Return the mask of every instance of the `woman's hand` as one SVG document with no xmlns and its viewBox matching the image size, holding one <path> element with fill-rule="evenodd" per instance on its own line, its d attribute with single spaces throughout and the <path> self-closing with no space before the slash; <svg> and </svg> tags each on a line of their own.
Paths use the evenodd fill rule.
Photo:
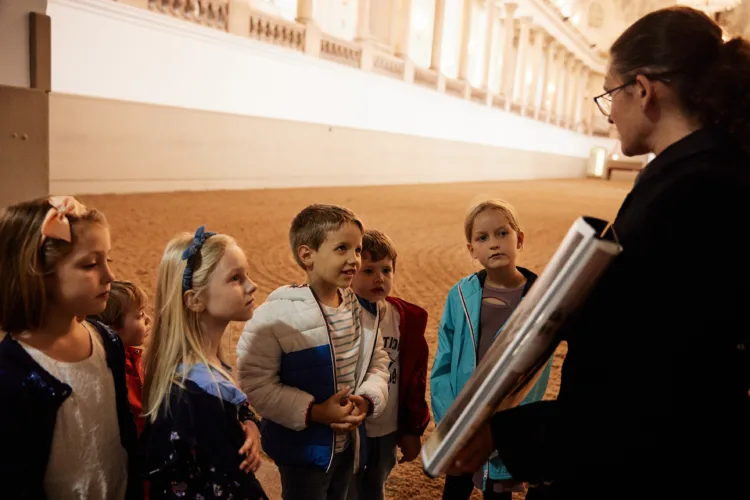
<svg viewBox="0 0 750 500">
<path fill-rule="evenodd" d="M 261 448 L 260 441 L 260 432 L 256 424 L 252 421 L 247 421 L 242 424 L 246 436 L 246 440 L 239 452 L 240 455 L 245 455 L 245 458 L 240 465 L 240 469 L 244 472 L 248 473 L 257 471 L 261 464 L 261 457 L 260 452 Z"/>
</svg>

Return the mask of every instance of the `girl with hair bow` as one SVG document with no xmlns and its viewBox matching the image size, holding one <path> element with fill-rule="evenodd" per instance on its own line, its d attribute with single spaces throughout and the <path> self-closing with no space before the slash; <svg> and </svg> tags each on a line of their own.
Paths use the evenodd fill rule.
<svg viewBox="0 0 750 500">
<path fill-rule="evenodd" d="M 0 435 L 3 451 L 0 455 L 0 498 L 66 500 L 143 499 L 143 491 L 136 465 L 137 432 L 129 406 L 124 366 L 124 348 L 117 335 L 101 323 L 83 320 L 86 316 L 100 314 L 107 304 L 113 275 L 109 267 L 110 235 L 104 214 L 85 206 L 72 197 L 51 197 L 21 203 L 7 208 L 0 217 L 0 327 L 6 334 L 0 344 Z"/>
</svg>

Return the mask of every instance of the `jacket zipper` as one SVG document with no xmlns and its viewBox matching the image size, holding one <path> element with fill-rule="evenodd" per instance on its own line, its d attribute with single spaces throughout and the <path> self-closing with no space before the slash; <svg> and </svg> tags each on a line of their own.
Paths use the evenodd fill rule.
<svg viewBox="0 0 750 500">
<path fill-rule="evenodd" d="M 321 304 L 317 296 L 310 286 L 310 290 L 315 300 L 324 322 L 325 323 L 328 336 L 330 352 L 331 356 L 334 387 L 334 391 L 338 392 L 336 361 L 335 360 L 334 346 L 333 346 L 330 328 Z M 335 453 L 336 441 L 336 434 L 334 430 L 332 440 L 332 449 L 329 460 L 329 463 L 326 469 L 327 473 L 330 469 Z"/>
<path fill-rule="evenodd" d="M 369 359 L 366 366 L 368 367 L 374 355 L 374 350 L 377 344 L 378 339 L 377 335 L 379 330 L 379 324 L 381 319 L 380 312 L 380 307 L 377 311 L 374 332 L 374 338 L 372 348 L 369 355 Z M 354 470 L 355 475 L 359 467 L 360 441 L 359 429 L 355 433 L 355 447 Z M 358 314 L 360 329 L 360 334 L 364 329 L 361 323 L 361 315 Z M 360 384 L 363 382 L 364 377 L 363 375 Z M 362 425 L 366 425 L 365 421 Z"/>
<path fill-rule="evenodd" d="M 475 371 L 477 366 L 477 360 L 478 340 L 473 327 L 468 309 L 461 287 L 459 285 L 458 290 L 465 316 L 472 338 L 474 348 L 473 350 Z M 486 468 L 483 473 L 483 490 L 486 489 L 486 483 L 489 476 L 490 461 L 489 458 L 485 464 Z"/>
<path fill-rule="evenodd" d="M 458 290 L 464 312 L 471 335 L 474 348 L 473 350 L 474 356 L 474 364 L 476 369 L 477 363 L 477 355 L 478 343 L 471 320 L 466 303 L 463 293 L 459 285 Z"/>
</svg>

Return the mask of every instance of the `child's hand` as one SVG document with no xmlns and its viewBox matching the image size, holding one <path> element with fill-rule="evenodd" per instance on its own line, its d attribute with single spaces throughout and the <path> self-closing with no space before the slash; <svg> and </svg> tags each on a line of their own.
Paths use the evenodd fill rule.
<svg viewBox="0 0 750 500">
<path fill-rule="evenodd" d="M 311 410 L 310 419 L 314 422 L 326 425 L 342 422 L 344 418 L 350 415 L 354 408 L 353 403 L 346 398 L 350 389 L 348 386 L 343 388 L 322 403 L 313 405 Z"/>
<path fill-rule="evenodd" d="M 240 465 L 240 470 L 247 473 L 257 471 L 261 464 L 260 447 L 260 433 L 256 424 L 251 421 L 245 421 L 242 425 L 245 432 L 246 440 L 239 452 L 240 455 L 244 455 L 246 456 Z"/>
<path fill-rule="evenodd" d="M 345 417 L 340 421 L 331 424 L 331 428 L 338 433 L 348 433 L 358 428 L 367 416 L 370 404 L 368 400 L 361 396 L 351 395 L 348 399 L 353 406 L 351 414 Z"/>
<path fill-rule="evenodd" d="M 421 440 L 419 436 L 406 434 L 400 437 L 398 445 L 401 450 L 403 456 L 399 461 L 399 463 L 410 462 L 414 460 L 418 457 L 421 450 Z"/>
</svg>

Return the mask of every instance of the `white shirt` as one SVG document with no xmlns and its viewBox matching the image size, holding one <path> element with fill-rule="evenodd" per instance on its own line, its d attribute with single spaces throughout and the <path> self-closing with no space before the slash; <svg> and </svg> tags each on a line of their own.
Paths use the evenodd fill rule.
<svg viewBox="0 0 750 500">
<path fill-rule="evenodd" d="M 127 453 L 121 443 L 116 406 L 114 379 L 107 365 L 105 352 L 100 334 L 89 332 L 93 347 L 91 356 L 83 361 L 72 363 L 59 361 L 28 345 L 20 343 L 33 359 L 56 379 L 71 386 L 73 392 L 58 409 L 49 459 L 44 480 L 44 490 L 49 500 L 121 500 L 125 498 L 128 480 Z"/>
<path fill-rule="evenodd" d="M 379 328 L 384 345 L 390 359 L 389 368 L 390 373 L 388 398 L 386 406 L 382 414 L 377 418 L 367 418 L 366 423 L 366 432 L 368 437 L 380 437 L 398 431 L 398 391 L 400 372 L 399 354 L 400 350 L 400 332 L 399 328 L 400 318 L 397 310 L 390 303 L 386 302 L 383 308 L 382 303 L 378 303 L 381 313 L 381 318 Z M 374 328 L 375 316 L 364 310 L 363 315 L 363 327 L 370 329 Z"/>
</svg>

